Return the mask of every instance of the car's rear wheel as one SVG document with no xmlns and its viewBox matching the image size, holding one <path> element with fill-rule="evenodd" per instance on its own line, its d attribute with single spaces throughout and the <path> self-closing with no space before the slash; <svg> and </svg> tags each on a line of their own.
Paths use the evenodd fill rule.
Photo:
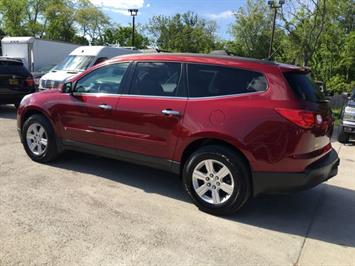
<svg viewBox="0 0 355 266">
<path fill-rule="evenodd" d="M 47 119 L 41 115 L 33 115 L 25 121 L 22 131 L 22 135 L 23 145 L 26 152 L 32 160 L 42 163 L 46 163 L 52 161 L 57 158 L 59 154 L 57 146 L 55 134 L 53 129 L 51 125 Z"/>
<path fill-rule="evenodd" d="M 244 206 L 250 196 L 250 176 L 248 168 L 244 159 L 237 153 L 231 149 L 221 146 L 212 145 L 201 148 L 191 155 L 184 166 L 183 177 L 184 187 L 196 205 L 202 210 L 211 214 L 222 215 L 234 213 Z"/>
<path fill-rule="evenodd" d="M 345 132 L 343 127 L 341 125 L 339 129 L 338 141 L 341 143 L 348 143 L 349 141 L 349 134 Z"/>
</svg>

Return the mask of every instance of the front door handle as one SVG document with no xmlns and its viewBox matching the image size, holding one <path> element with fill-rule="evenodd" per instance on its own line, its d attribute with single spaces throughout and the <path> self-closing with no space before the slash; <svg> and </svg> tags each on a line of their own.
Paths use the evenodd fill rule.
<svg viewBox="0 0 355 266">
<path fill-rule="evenodd" d="M 97 107 L 100 108 L 102 110 L 109 111 L 107 110 L 112 110 L 112 106 L 110 105 L 104 104 L 102 104 Z"/>
<path fill-rule="evenodd" d="M 164 109 L 163 111 L 162 109 L 162 114 L 169 116 L 180 116 L 180 112 L 175 110 L 168 109 Z"/>
</svg>

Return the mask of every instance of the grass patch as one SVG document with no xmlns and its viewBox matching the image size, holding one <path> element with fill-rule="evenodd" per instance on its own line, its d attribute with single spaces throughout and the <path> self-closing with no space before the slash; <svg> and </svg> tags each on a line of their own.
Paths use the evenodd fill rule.
<svg viewBox="0 0 355 266">
<path fill-rule="evenodd" d="M 340 117 L 342 109 L 340 108 L 332 108 L 333 116 L 335 120 L 335 125 L 338 126 L 340 125 Z"/>
</svg>

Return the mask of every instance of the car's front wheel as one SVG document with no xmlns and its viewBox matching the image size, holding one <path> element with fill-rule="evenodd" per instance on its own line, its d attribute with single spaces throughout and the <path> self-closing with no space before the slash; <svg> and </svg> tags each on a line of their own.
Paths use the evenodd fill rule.
<svg viewBox="0 0 355 266">
<path fill-rule="evenodd" d="M 57 146 L 55 134 L 53 129 L 50 123 L 44 116 L 40 115 L 33 115 L 25 121 L 22 130 L 22 135 L 23 145 L 28 156 L 34 161 L 42 163 L 46 163 L 56 159 L 59 154 Z"/>
<path fill-rule="evenodd" d="M 213 145 L 203 147 L 193 153 L 187 161 L 184 167 L 183 176 L 184 187 L 196 205 L 202 210 L 211 214 L 222 215 L 234 213 L 244 206 L 250 196 L 250 176 L 248 168 L 244 159 L 237 153 L 231 149 L 223 146 L 218 146 Z"/>
</svg>

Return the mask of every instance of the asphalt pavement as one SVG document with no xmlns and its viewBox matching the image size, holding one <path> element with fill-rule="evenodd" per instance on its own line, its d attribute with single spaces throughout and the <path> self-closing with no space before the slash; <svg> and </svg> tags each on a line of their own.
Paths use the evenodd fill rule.
<svg viewBox="0 0 355 266">
<path fill-rule="evenodd" d="M 0 106 L 0 265 L 281 265 L 355 265 L 355 144 L 341 145 L 334 140 L 333 145 L 338 151 L 341 161 L 338 175 L 324 184 L 308 191 L 286 195 L 262 196 L 250 201 L 242 211 L 230 217 L 225 218 L 212 216 L 199 211 L 191 202 L 182 189 L 179 177 L 168 173 L 144 167 L 81 153 L 67 152 L 57 162 L 45 165 L 32 162 L 25 153 L 16 131 L 16 112 L 12 106 Z"/>
</svg>

